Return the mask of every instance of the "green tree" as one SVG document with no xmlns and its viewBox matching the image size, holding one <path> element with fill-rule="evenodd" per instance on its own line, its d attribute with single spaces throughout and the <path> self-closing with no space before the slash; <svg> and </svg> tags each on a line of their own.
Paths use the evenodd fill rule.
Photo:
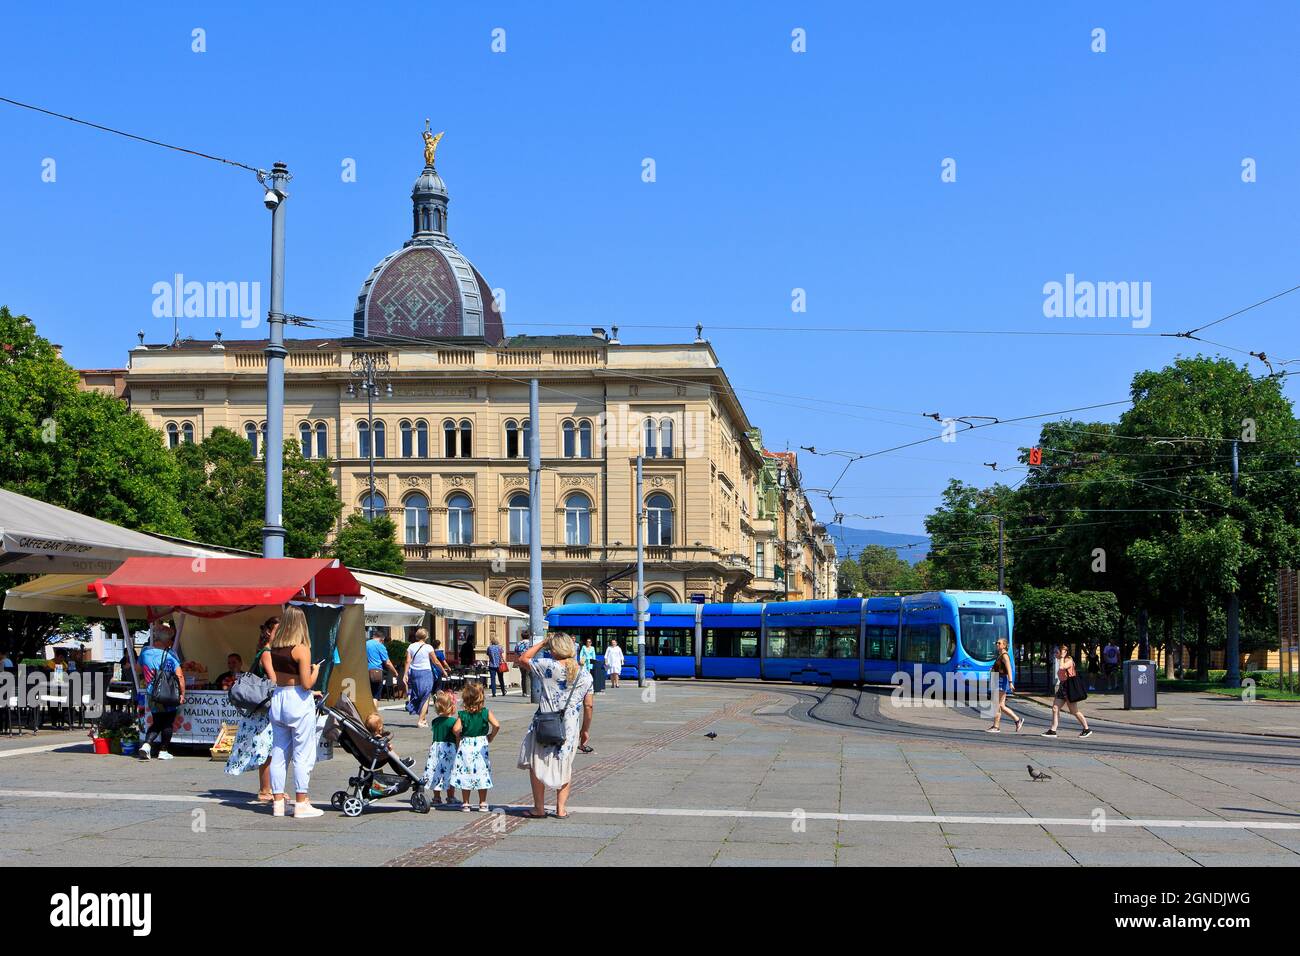
<svg viewBox="0 0 1300 956">
<path fill-rule="evenodd" d="M 79 391 L 77 374 L 37 332 L 31 320 L 0 305 L 0 487 L 133 529 L 183 536 L 190 532 L 176 500 L 180 476 L 175 461 L 164 449 L 161 436 L 122 402 L 102 394 Z M 18 656 L 37 656 L 43 643 L 59 631 L 59 617 L 45 614 L 0 613 L 0 643 Z M 0 591 L 26 578 L 0 575 Z"/>
<path fill-rule="evenodd" d="M 1051 644 L 1066 643 L 1076 648 L 1081 647 L 1088 649 L 1103 643 L 1114 633 L 1119 617 L 1118 603 L 1113 592 L 1087 591 L 1075 592 L 1061 589 L 1025 587 L 1016 597 L 1015 614 L 1015 630 L 1019 643 L 1040 642 Z"/>
<path fill-rule="evenodd" d="M 396 528 L 392 519 L 386 516 L 380 516 L 369 522 L 361 511 L 348 516 L 333 544 L 332 553 L 348 568 L 396 574 L 404 573 L 404 558 L 403 551 L 396 538 Z"/>
<path fill-rule="evenodd" d="M 181 504 L 197 539 L 210 544 L 261 552 L 265 509 L 265 465 L 254 457 L 248 440 L 223 427 L 217 427 L 201 443 L 180 445 L 174 453 L 184 475 Z M 289 557 L 308 557 L 320 554 L 342 508 L 327 460 L 302 458 L 297 442 L 290 439 L 284 443 L 283 476 L 283 521 L 286 532 L 285 555 Z"/>
</svg>

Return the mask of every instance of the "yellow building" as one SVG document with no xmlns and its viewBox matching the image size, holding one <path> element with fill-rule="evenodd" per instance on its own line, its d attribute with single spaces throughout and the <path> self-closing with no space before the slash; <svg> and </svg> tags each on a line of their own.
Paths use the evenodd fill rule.
<svg viewBox="0 0 1300 956">
<path fill-rule="evenodd" d="M 646 593 L 651 601 L 687 601 L 698 594 L 710 601 L 757 600 L 774 596 L 776 560 L 755 569 L 756 488 L 765 460 L 750 438 L 754 429 L 709 343 L 632 345 L 601 329 L 581 336 L 508 337 L 487 282 L 447 237 L 447 187 L 430 163 L 412 190 L 414 236 L 372 270 L 357 301 L 351 337 L 287 340 L 284 431 L 310 456 L 330 459 L 346 514 L 371 507 L 395 518 L 411 576 L 464 586 L 518 608 L 528 607 L 528 439 L 540 442 L 544 604 L 629 600 L 633 593 L 637 507 L 646 509 Z M 128 401 L 173 443 L 202 439 L 220 425 L 246 436 L 260 454 L 265 434 L 266 340 L 225 341 L 215 338 L 134 347 L 123 375 Z M 493 632 L 457 623 L 445 636 L 453 648 L 472 638 L 480 652 Z M 528 382 L 535 377 L 540 385 L 540 421 L 529 421 Z M 358 369 L 368 363 L 379 371 L 375 395 L 359 387 Z M 644 498 L 635 500 L 636 455 L 644 454 Z M 112 369 L 84 375 L 88 387 L 113 382 Z M 372 500 L 369 484 L 372 451 L 375 487 Z"/>
</svg>

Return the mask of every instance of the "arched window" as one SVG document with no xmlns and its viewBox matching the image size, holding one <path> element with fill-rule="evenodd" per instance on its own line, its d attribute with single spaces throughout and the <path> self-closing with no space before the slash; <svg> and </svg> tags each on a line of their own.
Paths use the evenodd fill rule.
<svg viewBox="0 0 1300 956">
<path fill-rule="evenodd" d="M 414 439 L 412 425 L 409 420 L 401 420 L 399 423 L 400 437 L 400 445 L 401 457 L 405 458 L 409 458 L 413 457 L 414 451 Z"/>
<path fill-rule="evenodd" d="M 673 457 L 673 420 L 665 418 L 660 423 L 660 457 L 667 458 Z"/>
<path fill-rule="evenodd" d="M 264 421 L 260 423 L 258 431 L 261 451 L 264 456 L 267 440 L 267 423 Z"/>
<path fill-rule="evenodd" d="M 647 418 L 644 423 L 644 456 L 648 458 L 653 458 L 657 456 L 657 430 L 653 419 Z"/>
<path fill-rule="evenodd" d="M 327 425 L 323 422 L 318 422 L 315 427 L 316 443 L 316 457 L 322 459 L 327 457 Z"/>
<path fill-rule="evenodd" d="M 385 423 L 381 420 L 373 420 L 371 428 L 373 441 L 374 443 L 374 457 L 379 458 L 385 457 Z"/>
<path fill-rule="evenodd" d="M 582 590 L 574 590 L 565 595 L 562 603 L 565 605 L 595 603 L 597 603 L 592 595 Z"/>
<path fill-rule="evenodd" d="M 312 425 L 308 422 L 301 422 L 299 426 L 301 452 L 304 458 L 311 458 L 313 453 L 312 434 Z"/>
<path fill-rule="evenodd" d="M 577 456 L 576 443 L 576 428 L 574 422 L 570 420 L 565 420 L 562 425 L 563 441 L 563 456 L 566 458 L 573 458 Z"/>
<path fill-rule="evenodd" d="M 384 497 L 381 493 L 376 492 L 374 495 L 364 495 L 361 504 L 363 513 L 368 520 L 373 520 L 386 514 L 386 501 Z"/>
<path fill-rule="evenodd" d="M 651 590 L 646 593 L 646 597 L 647 603 L 653 604 L 660 603 L 676 603 L 676 596 L 670 592 L 663 590 Z"/>
<path fill-rule="evenodd" d="M 590 544 L 590 534 L 591 500 L 583 493 L 573 493 L 565 501 L 565 526 L 566 544 L 570 546 L 586 546 Z"/>
<path fill-rule="evenodd" d="M 517 589 L 507 596 L 505 602 L 507 606 L 515 610 L 528 614 L 530 610 L 530 592 L 526 589 Z M 508 620 L 510 646 L 506 649 L 512 651 L 520 638 L 522 630 L 528 626 L 528 621 L 513 618 Z"/>
<path fill-rule="evenodd" d="M 456 457 L 457 438 L 456 423 L 450 419 L 443 422 L 444 442 L 443 457 L 448 458 L 452 458 Z"/>
<path fill-rule="evenodd" d="M 405 543 L 411 545 L 424 545 L 429 543 L 429 503 L 427 497 L 420 492 L 409 494 L 404 503 L 405 531 Z"/>
<path fill-rule="evenodd" d="M 647 543 L 651 546 L 666 547 L 672 545 L 673 521 L 673 507 L 671 499 L 664 493 L 655 493 L 648 497 L 646 504 L 647 511 L 648 539 Z"/>
<path fill-rule="evenodd" d="M 589 420 L 584 420 L 579 423 L 578 430 L 578 457 L 583 458 L 592 458 L 592 424 Z"/>
<path fill-rule="evenodd" d="M 531 425 L 530 420 L 524 419 L 521 425 L 522 432 L 521 451 L 521 456 L 527 458 L 531 456 L 531 444 L 532 440 Z"/>
<path fill-rule="evenodd" d="M 193 423 L 189 422 L 184 422 L 181 427 L 181 437 L 183 442 L 187 444 L 194 444 L 195 440 L 195 432 Z"/>
<path fill-rule="evenodd" d="M 473 543 L 473 509 L 471 500 L 466 494 L 458 493 L 448 498 L 448 543 L 455 545 L 464 545 Z"/>
<path fill-rule="evenodd" d="M 168 445 L 168 447 L 174 449 L 178 447 L 180 443 L 180 436 L 178 427 L 175 422 L 168 422 L 165 427 Z"/>
<path fill-rule="evenodd" d="M 473 457 L 472 444 L 472 423 L 467 419 L 460 421 L 459 432 L 460 430 L 460 458 L 469 458 Z"/>
<path fill-rule="evenodd" d="M 359 422 L 357 426 L 358 444 L 358 457 L 365 458 L 369 458 L 371 453 L 371 449 L 369 423 L 363 420 Z"/>
<path fill-rule="evenodd" d="M 520 438 L 518 424 L 515 420 L 509 419 L 504 423 L 505 433 L 505 458 L 520 458 Z"/>
<path fill-rule="evenodd" d="M 423 420 L 418 420 L 415 424 L 415 446 L 416 456 L 420 458 L 427 458 L 429 453 L 428 432 L 429 431 L 427 422 Z"/>
<path fill-rule="evenodd" d="M 245 424 L 244 429 L 246 438 L 249 443 L 252 455 L 255 459 L 258 455 L 259 449 L 258 430 L 256 424 L 249 422 Z"/>
<path fill-rule="evenodd" d="M 530 543 L 530 500 L 528 494 L 518 493 L 511 496 L 508 501 L 509 533 L 509 541 L 511 545 L 525 545 Z"/>
</svg>

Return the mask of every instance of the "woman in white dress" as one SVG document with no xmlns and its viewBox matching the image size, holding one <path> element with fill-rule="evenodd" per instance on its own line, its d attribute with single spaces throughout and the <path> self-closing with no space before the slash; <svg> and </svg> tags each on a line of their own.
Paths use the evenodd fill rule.
<svg viewBox="0 0 1300 956">
<path fill-rule="evenodd" d="M 539 710 L 549 712 L 564 711 L 565 741 L 559 746 L 549 746 L 535 742 L 535 717 L 524 737 L 518 761 L 519 768 L 529 770 L 534 807 L 527 815 L 534 818 L 546 817 L 545 794 L 547 786 L 557 791 L 555 818 L 564 820 L 568 815 L 566 808 L 570 790 L 574 755 L 578 747 L 587 745 L 594 707 L 592 676 L 578 663 L 574 640 L 568 635 L 558 633 L 524 651 L 518 662 L 521 669 L 527 668 L 537 685 L 539 694 Z M 545 649 L 550 658 L 536 656 Z"/>
<path fill-rule="evenodd" d="M 618 644 L 617 640 L 611 640 L 604 655 L 604 660 L 607 677 L 611 680 L 613 687 L 618 688 L 621 671 L 624 661 L 624 656 L 622 650 Z"/>
</svg>

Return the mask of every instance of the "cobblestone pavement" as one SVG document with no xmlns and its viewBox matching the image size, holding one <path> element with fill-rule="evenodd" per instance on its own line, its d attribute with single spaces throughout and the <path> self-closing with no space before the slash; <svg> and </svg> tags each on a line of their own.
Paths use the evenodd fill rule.
<svg viewBox="0 0 1300 956">
<path fill-rule="evenodd" d="M 598 695 L 593 755 L 578 756 L 570 819 L 526 820 L 527 776 L 513 765 L 532 708 L 521 696 L 488 701 L 504 727 L 492 748 L 496 783 L 489 815 L 442 807 L 420 816 L 402 800 L 380 801 L 352 820 L 332 811 L 312 820 L 277 819 L 247 801 L 256 785 L 253 776 L 227 777 L 220 764 L 192 754 L 162 763 L 92 755 L 81 733 L 0 739 L 0 865 L 522 865 L 983 865 L 1296 865 L 1300 860 L 1300 758 L 1287 741 L 1115 726 L 1100 718 L 1094 738 L 1045 741 L 1032 733 L 985 735 L 978 715 L 946 709 L 880 707 L 882 695 L 772 685 L 674 682 L 657 683 L 649 695 L 630 685 Z M 399 750 L 422 761 L 428 738 L 399 707 L 384 712 Z M 312 789 L 322 806 L 355 768 L 342 753 L 314 772 Z M 1027 703 L 1025 711 L 1041 730 L 1044 710 Z M 1052 777 L 1032 782 L 1027 763 Z"/>
</svg>

